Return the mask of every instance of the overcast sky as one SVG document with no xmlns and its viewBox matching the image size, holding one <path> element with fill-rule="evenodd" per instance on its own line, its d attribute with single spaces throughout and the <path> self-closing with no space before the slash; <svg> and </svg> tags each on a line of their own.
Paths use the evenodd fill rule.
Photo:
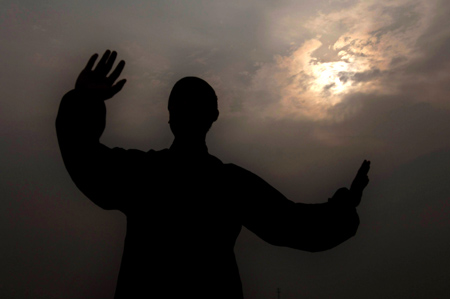
<svg viewBox="0 0 450 299">
<path fill-rule="evenodd" d="M 126 63 L 122 76 L 128 80 L 122 91 L 107 103 L 108 112 L 107 127 L 102 140 L 106 145 L 145 150 L 168 148 L 173 140 L 168 125 L 167 99 L 173 84 L 183 76 L 198 76 L 210 83 L 218 95 L 220 115 L 207 138 L 209 151 L 226 163 L 235 163 L 259 175 L 293 201 L 309 203 L 325 202 L 337 188 L 349 185 L 364 158 L 371 160 L 370 182 L 358 211 L 362 223 L 356 236 L 333 250 L 314 254 L 268 245 L 246 230 L 242 231 L 235 248 L 246 299 L 276 299 L 276 289 L 281 288 L 281 298 L 446 298 L 450 292 L 450 103 L 450 2 L 445 0 L 388 0 L 378 1 L 314 0 L 144 1 L 15 1 L 3 0 L 0 4 L 0 96 L 1 145 L 0 216 L 0 298 L 113 298 L 122 252 L 126 226 L 126 217 L 118 211 L 105 211 L 94 205 L 76 189 L 64 167 L 57 144 L 54 123 L 61 96 L 74 87 L 75 79 L 92 54 L 114 49 Z"/>
</svg>

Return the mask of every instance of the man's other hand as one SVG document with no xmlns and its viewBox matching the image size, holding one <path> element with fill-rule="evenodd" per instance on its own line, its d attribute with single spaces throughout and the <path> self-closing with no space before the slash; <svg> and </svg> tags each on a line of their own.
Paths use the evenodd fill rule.
<svg viewBox="0 0 450 299">
<path fill-rule="evenodd" d="M 364 160 L 364 161 L 351 185 L 350 189 L 345 188 L 341 188 L 337 190 L 333 197 L 329 199 L 329 202 L 340 205 L 346 205 L 354 207 L 358 206 L 361 200 L 362 194 L 364 189 L 367 185 L 369 181 L 368 175 L 367 175 L 370 168 L 370 161 Z"/>
<path fill-rule="evenodd" d="M 362 195 L 363 191 L 368 184 L 369 182 L 368 174 L 370 167 L 370 161 L 364 160 L 359 170 L 358 171 L 356 176 L 351 185 L 350 189 L 351 197 L 353 198 L 355 206 L 358 206 L 361 200 Z"/>
</svg>

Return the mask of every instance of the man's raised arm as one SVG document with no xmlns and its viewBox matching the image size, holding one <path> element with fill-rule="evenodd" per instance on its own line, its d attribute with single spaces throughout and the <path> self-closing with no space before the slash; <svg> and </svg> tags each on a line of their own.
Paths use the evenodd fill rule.
<svg viewBox="0 0 450 299">
<path fill-rule="evenodd" d="M 104 101 L 112 97 L 122 89 L 127 80 L 121 80 L 115 84 L 126 62 L 121 61 L 112 73 L 108 77 L 118 53 L 107 50 L 95 68 L 93 68 L 98 55 L 93 55 L 78 77 L 74 89 L 68 92 L 61 101 L 56 122 L 57 137 L 64 163 L 73 181 L 82 192 L 95 203 L 105 209 L 112 209 L 117 208 L 117 199 L 125 194 L 120 194 L 124 190 L 119 190 L 118 186 L 123 186 L 124 182 L 120 181 L 129 174 L 124 173 L 130 164 L 130 160 L 139 155 L 137 150 L 130 155 L 130 151 L 116 148 L 111 149 L 100 143 L 99 140 L 105 128 L 106 114 L 106 109 Z"/>
<path fill-rule="evenodd" d="M 356 207 L 360 202 L 363 190 L 369 182 L 367 175 L 370 167 L 370 161 L 364 161 L 350 189 L 340 188 L 328 202 L 319 204 L 311 204 L 295 203 L 289 200 L 274 188 L 257 176 L 247 171 L 241 169 L 237 178 L 244 197 L 245 205 L 242 216 L 242 224 L 261 238 L 271 244 L 279 246 L 284 246 L 307 251 L 314 252 L 330 249 L 340 244 L 355 235 L 359 224 L 359 218 L 356 211 Z"/>
</svg>

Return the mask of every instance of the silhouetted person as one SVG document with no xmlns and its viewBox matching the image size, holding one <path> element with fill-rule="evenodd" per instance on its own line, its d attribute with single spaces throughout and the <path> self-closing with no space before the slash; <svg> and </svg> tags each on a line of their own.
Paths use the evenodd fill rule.
<svg viewBox="0 0 450 299">
<path fill-rule="evenodd" d="M 169 97 L 170 127 L 175 137 L 170 149 L 144 152 L 138 150 L 110 149 L 98 141 L 105 127 L 106 110 L 104 101 L 115 95 L 126 84 L 124 79 L 114 85 L 125 64 L 122 60 L 108 78 L 116 57 L 116 52 L 106 51 L 97 66 L 92 70 L 98 55 L 93 55 L 78 78 L 74 89 L 67 93 L 62 100 L 56 122 L 58 139 L 64 163 L 75 184 L 88 198 L 104 209 L 118 209 L 127 215 L 127 233 L 115 298 L 185 298 L 193 296 L 197 298 L 242 298 L 242 288 L 233 249 L 237 237 L 243 225 L 270 244 L 314 252 L 326 250 L 336 246 L 353 236 L 356 232 L 359 222 L 355 207 L 359 204 L 363 190 L 368 182 L 369 161 L 364 161 L 350 189 L 340 188 L 328 202 L 321 204 L 305 204 L 292 202 L 256 175 L 233 164 L 224 164 L 217 158 L 209 154 L 205 142 L 205 137 L 212 123 L 218 119 L 217 98 L 211 86 L 201 79 L 193 77 L 184 78 L 176 83 Z"/>
</svg>

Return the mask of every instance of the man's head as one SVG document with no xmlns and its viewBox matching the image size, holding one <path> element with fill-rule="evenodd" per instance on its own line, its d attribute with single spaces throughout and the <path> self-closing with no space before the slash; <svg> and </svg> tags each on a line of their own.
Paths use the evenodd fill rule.
<svg viewBox="0 0 450 299">
<path fill-rule="evenodd" d="M 185 77 L 178 81 L 174 86 L 169 97 L 168 109 L 170 116 L 169 124 L 175 137 L 184 137 L 205 136 L 213 122 L 217 120 L 219 114 L 217 106 L 217 97 L 212 87 L 205 81 L 196 77 Z"/>
</svg>

